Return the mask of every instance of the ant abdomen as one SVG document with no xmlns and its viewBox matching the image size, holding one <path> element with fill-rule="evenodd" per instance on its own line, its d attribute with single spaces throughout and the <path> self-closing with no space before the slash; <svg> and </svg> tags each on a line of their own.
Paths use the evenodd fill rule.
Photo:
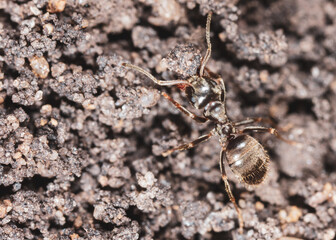
<svg viewBox="0 0 336 240">
<path fill-rule="evenodd" d="M 226 151 L 226 157 L 229 165 L 232 170 L 239 179 L 246 184 L 251 185 L 257 185 L 261 183 L 265 178 L 267 174 L 269 162 L 269 157 L 261 144 L 257 140 L 252 137 L 248 135 L 240 134 L 234 138 L 229 140 Z"/>
</svg>

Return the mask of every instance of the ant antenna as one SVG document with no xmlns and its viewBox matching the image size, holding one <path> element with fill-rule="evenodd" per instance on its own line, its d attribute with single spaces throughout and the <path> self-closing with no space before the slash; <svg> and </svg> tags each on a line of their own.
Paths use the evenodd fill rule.
<svg viewBox="0 0 336 240">
<path fill-rule="evenodd" d="M 206 29 L 206 37 L 207 45 L 208 47 L 205 55 L 202 61 L 200 69 L 200 73 L 199 73 L 202 78 L 204 72 L 204 68 L 206 65 L 211 55 L 211 50 L 210 33 L 210 27 L 212 14 L 211 10 L 208 14 L 207 18 Z"/>
</svg>

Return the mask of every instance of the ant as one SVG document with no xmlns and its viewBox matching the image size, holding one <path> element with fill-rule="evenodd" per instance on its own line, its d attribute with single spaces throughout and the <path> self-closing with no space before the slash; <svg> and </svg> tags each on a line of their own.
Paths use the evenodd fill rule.
<svg viewBox="0 0 336 240">
<path fill-rule="evenodd" d="M 243 219 L 241 211 L 237 204 L 234 196 L 232 193 L 224 167 L 224 161 L 226 160 L 229 166 L 238 179 L 247 185 L 258 185 L 263 182 L 267 174 L 270 159 L 263 146 L 254 138 L 244 133 L 253 131 L 260 132 L 266 132 L 274 135 L 278 138 L 290 144 L 295 144 L 295 142 L 286 139 L 281 136 L 276 129 L 260 126 L 247 126 L 242 129 L 237 128 L 241 126 L 266 121 L 262 118 L 251 118 L 241 121 L 231 121 L 227 115 L 226 110 L 226 92 L 223 79 L 205 67 L 211 55 L 210 27 L 212 12 L 209 12 L 207 16 L 206 29 L 206 34 L 207 50 L 205 55 L 202 59 L 198 74 L 192 76 L 185 80 L 158 80 L 148 72 L 137 66 L 127 63 L 122 63 L 122 65 L 128 68 L 133 69 L 149 77 L 152 81 L 161 86 L 167 86 L 178 85 L 179 88 L 184 89 L 187 97 L 192 106 L 198 109 L 203 109 L 203 116 L 199 116 L 191 112 L 182 106 L 164 92 L 161 93 L 165 98 L 174 104 L 177 109 L 199 123 L 203 123 L 210 121 L 215 122 L 215 127 L 207 134 L 200 137 L 192 142 L 186 143 L 163 152 L 162 155 L 165 157 L 176 151 L 186 150 L 192 148 L 198 144 L 208 140 L 213 136 L 218 136 L 222 148 L 221 150 L 219 163 L 222 179 L 224 182 L 226 191 L 237 212 L 239 223 L 239 232 L 243 234 Z"/>
</svg>

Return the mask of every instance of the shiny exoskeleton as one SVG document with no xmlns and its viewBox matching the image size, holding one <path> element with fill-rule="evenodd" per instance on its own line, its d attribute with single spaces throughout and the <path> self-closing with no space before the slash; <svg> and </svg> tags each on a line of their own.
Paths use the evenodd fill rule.
<svg viewBox="0 0 336 240">
<path fill-rule="evenodd" d="M 205 141 L 214 136 L 218 136 L 222 147 L 219 164 L 226 191 L 237 212 L 239 221 L 240 232 L 243 232 L 243 220 L 240 208 L 239 208 L 231 191 L 224 167 L 224 163 L 225 159 L 233 172 L 242 182 L 248 185 L 258 185 L 266 178 L 269 162 L 269 157 L 261 144 L 254 138 L 244 133 L 252 131 L 261 132 L 268 132 L 293 145 L 294 142 L 282 138 L 275 129 L 261 126 L 247 126 L 241 129 L 239 127 L 245 125 L 263 121 L 263 118 L 254 118 L 241 121 L 231 121 L 228 117 L 226 111 L 226 104 L 225 100 L 226 94 L 224 82 L 220 76 L 210 71 L 205 67 L 211 55 L 210 26 L 212 13 L 210 12 L 207 17 L 206 32 L 206 38 L 208 47 L 199 69 L 199 73 L 185 80 L 176 80 L 164 81 L 156 79 L 153 75 L 139 67 L 128 63 L 123 63 L 123 66 L 136 70 L 144 74 L 151 79 L 157 84 L 163 86 L 179 85 L 181 89 L 185 89 L 186 96 L 193 107 L 197 109 L 203 109 L 203 116 L 198 116 L 182 106 L 165 93 L 163 91 L 162 95 L 171 102 L 182 112 L 198 122 L 203 123 L 207 121 L 212 121 L 215 125 L 214 129 L 207 134 L 189 143 L 184 144 L 168 150 L 162 153 L 163 156 L 167 156 L 177 150 L 184 150 L 189 149 L 200 143 Z"/>
<path fill-rule="evenodd" d="M 241 134 L 237 136 L 228 142 L 226 149 L 226 157 L 229 165 L 235 175 L 241 178 L 241 181 L 249 185 L 256 185 L 261 183 L 264 179 L 266 175 L 268 169 L 269 159 L 262 145 L 256 140 L 250 136 Z"/>
</svg>

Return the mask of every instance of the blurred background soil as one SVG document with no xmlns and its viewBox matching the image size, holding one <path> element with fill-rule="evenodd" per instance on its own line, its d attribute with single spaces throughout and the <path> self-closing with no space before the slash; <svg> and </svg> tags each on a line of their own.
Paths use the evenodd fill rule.
<svg viewBox="0 0 336 240">
<path fill-rule="evenodd" d="M 210 1 L 194 0 L 30 0 L 0 0 L 0 239 L 216 239 L 336 239 L 336 6 L 334 0 L 242 0 Z M 214 138 L 192 150 L 175 153 L 166 158 L 160 156 L 164 150 L 206 134 L 214 125 L 196 123 L 176 110 L 171 103 L 160 97 L 160 91 L 166 92 L 183 105 L 195 112 L 177 87 L 158 87 L 142 74 L 122 67 L 121 62 L 130 62 L 147 70 L 161 80 L 184 79 L 196 73 L 206 49 L 205 38 L 206 13 L 214 11 L 211 27 L 212 55 L 207 67 L 212 71 L 221 75 L 226 83 L 228 116 L 233 120 L 240 120 L 250 117 L 271 117 L 285 137 L 303 143 L 303 148 L 291 146 L 267 134 L 253 134 L 267 149 L 272 160 L 267 180 L 259 187 L 248 189 L 227 169 L 233 192 L 242 210 L 245 225 L 243 236 L 239 236 L 237 215 L 225 192 L 218 165 L 220 149 L 218 139 Z"/>
</svg>

